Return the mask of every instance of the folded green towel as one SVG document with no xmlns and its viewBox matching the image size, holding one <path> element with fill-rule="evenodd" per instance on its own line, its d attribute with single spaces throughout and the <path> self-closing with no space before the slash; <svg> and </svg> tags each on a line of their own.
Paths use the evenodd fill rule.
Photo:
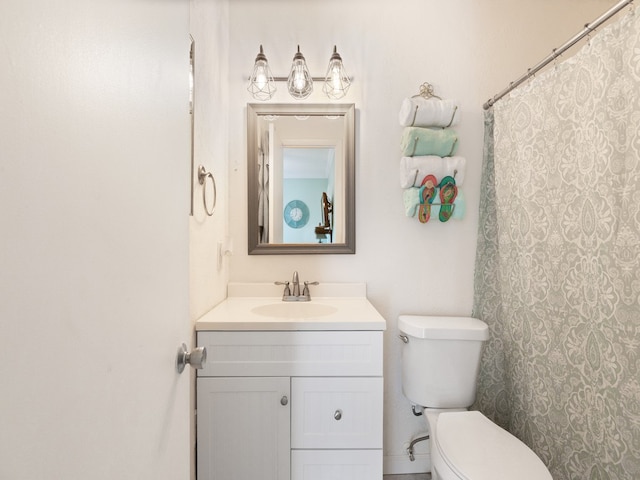
<svg viewBox="0 0 640 480">
<path fill-rule="evenodd" d="M 411 157 L 416 156 L 433 155 L 443 157 L 453 156 L 457 143 L 457 135 L 452 129 L 436 129 L 416 127 L 406 127 L 403 132 L 401 140 L 401 144 L 402 156 L 406 156 Z"/>
</svg>

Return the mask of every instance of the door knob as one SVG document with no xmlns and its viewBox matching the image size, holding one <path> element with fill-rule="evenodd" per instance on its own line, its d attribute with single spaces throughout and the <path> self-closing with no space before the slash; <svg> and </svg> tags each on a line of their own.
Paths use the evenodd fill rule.
<svg viewBox="0 0 640 480">
<path fill-rule="evenodd" d="M 194 368 L 199 369 L 203 369 L 206 362 L 207 354 L 205 347 L 198 347 L 193 350 L 194 351 L 188 352 L 186 344 L 183 343 L 178 350 L 176 361 L 176 368 L 178 373 L 182 373 L 186 365 L 189 364 Z"/>
</svg>

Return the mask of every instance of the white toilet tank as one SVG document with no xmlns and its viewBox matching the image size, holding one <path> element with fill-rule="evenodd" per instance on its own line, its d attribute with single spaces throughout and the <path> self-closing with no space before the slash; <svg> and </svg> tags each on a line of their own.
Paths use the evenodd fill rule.
<svg viewBox="0 0 640 480">
<path fill-rule="evenodd" d="M 477 380 L 483 343 L 489 338 L 488 325 L 480 320 L 469 317 L 457 317 L 406 315 L 400 315 L 398 324 L 400 330 L 406 339 L 402 349 L 402 382 L 404 395 L 415 404 L 430 408 L 469 408 L 475 401 Z"/>
</svg>

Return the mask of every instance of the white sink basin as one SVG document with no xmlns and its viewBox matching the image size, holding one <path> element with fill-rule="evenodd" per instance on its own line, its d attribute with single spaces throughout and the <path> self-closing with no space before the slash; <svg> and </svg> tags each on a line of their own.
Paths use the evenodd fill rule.
<svg viewBox="0 0 640 480">
<path fill-rule="evenodd" d="M 262 305 L 252 308 L 251 312 L 258 315 L 277 318 L 296 318 L 300 319 L 327 316 L 336 313 L 338 309 L 331 305 L 307 302 L 281 302 Z"/>
<path fill-rule="evenodd" d="M 337 284 L 323 283 L 312 288 L 310 302 L 286 302 L 282 300 L 282 286 L 265 283 L 236 283 L 228 285 L 229 296 L 210 311 L 197 320 L 195 327 L 198 331 L 345 331 L 365 330 L 374 331 L 386 330 L 386 322 L 366 298 L 366 289 L 364 284 Z"/>
</svg>

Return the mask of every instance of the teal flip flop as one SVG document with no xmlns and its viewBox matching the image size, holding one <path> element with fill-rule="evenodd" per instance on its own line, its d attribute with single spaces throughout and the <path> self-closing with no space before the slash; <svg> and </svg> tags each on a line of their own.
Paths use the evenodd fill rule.
<svg viewBox="0 0 640 480">
<path fill-rule="evenodd" d="M 441 222 L 445 222 L 449 220 L 453 214 L 454 206 L 453 204 L 457 195 L 458 191 L 455 181 L 455 178 L 451 176 L 446 176 L 441 181 L 439 185 L 440 191 L 440 202 L 441 204 L 439 214 L 439 219 Z"/>
</svg>

